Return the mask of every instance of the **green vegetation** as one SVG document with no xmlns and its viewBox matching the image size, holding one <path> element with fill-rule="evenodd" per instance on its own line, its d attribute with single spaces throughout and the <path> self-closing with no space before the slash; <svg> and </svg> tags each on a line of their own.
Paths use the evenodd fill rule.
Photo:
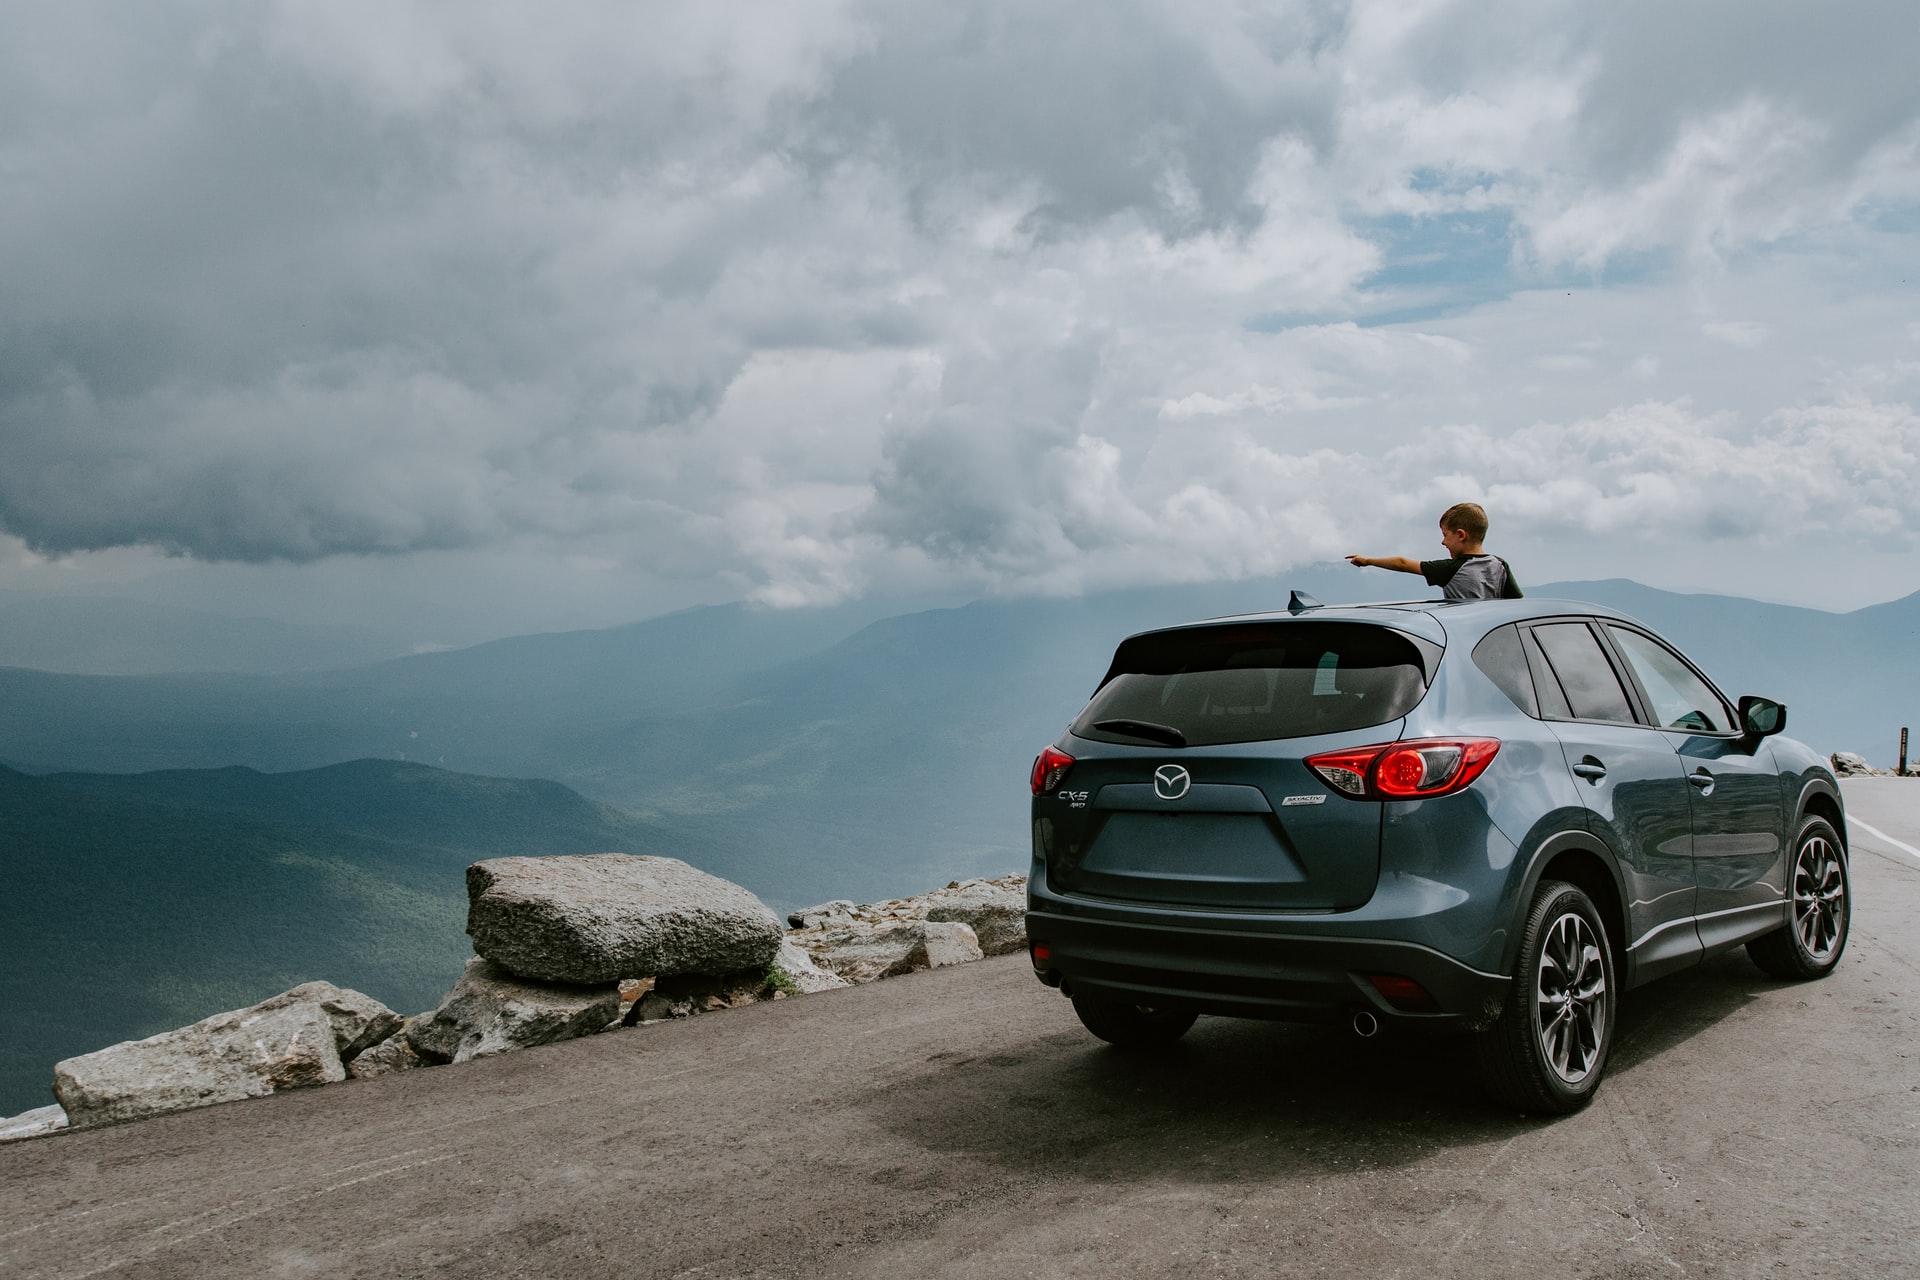
<svg viewBox="0 0 1920 1280">
<path fill-rule="evenodd" d="M 801 989 L 789 974 L 770 963 L 764 971 L 764 989 L 768 992 L 782 992 L 790 996 L 801 994 Z"/>
</svg>

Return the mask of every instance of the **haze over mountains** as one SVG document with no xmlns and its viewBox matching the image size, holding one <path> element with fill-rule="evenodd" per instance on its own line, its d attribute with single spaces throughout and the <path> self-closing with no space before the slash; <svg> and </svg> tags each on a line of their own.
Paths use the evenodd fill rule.
<svg viewBox="0 0 1920 1280">
<path fill-rule="evenodd" d="M 715 741 L 716 724 L 751 703 L 773 719 L 734 718 L 738 734 L 781 733 L 793 717 L 839 722 L 879 715 L 898 696 L 928 711 L 933 729 L 965 710 L 940 706 L 942 691 L 1034 709 L 1032 724 L 1047 739 L 1077 709 L 1117 638 L 1129 630 L 1201 616 L 1276 607 L 1296 585 L 1330 601 L 1428 594 L 1414 579 L 1340 568 L 1305 572 L 1277 581 L 1120 591 L 1076 599 L 1005 599 L 890 616 L 872 604 L 780 612 L 733 605 L 689 610 L 618 628 L 516 637 L 462 649 L 324 671 L 155 675 L 129 679 L 11 670 L 1 672 L 0 758 L 32 772 L 60 769 L 115 771 L 242 764 L 269 770 L 313 767 L 364 756 L 420 760 L 456 769 L 559 778 L 607 801 L 648 804 L 661 793 L 661 775 L 633 773 L 606 751 L 637 752 L 634 763 L 651 760 L 662 734 Z M 1619 581 L 1543 585 L 1531 591 L 1614 604 L 1669 632 L 1734 693 L 1767 690 L 1793 705 L 1793 732 L 1815 743 L 1886 756 L 1891 743 L 1884 676 L 1902 668 L 1920 634 L 1920 594 L 1844 615 L 1725 597 L 1673 594 Z M 218 645 L 202 637 L 176 670 L 205 673 Z M 23 628 L 16 606 L 0 609 L 0 635 Z M 710 766 L 722 767 L 743 753 L 738 742 Z M 808 685 L 831 682 L 830 703 Z M 685 754 L 669 741 L 661 755 Z"/>
<path fill-rule="evenodd" d="M 1330 601 L 1428 594 L 1419 582 L 1337 567 L 1264 582 L 1136 590 L 1071 599 L 1004 599 L 877 618 L 875 605 L 777 612 L 729 606 L 696 609 L 607 630 L 529 636 L 334 670 L 282 673 L 87 675 L 0 668 L 0 763 L 0 835 L 22 891 L 0 908 L 8 949 L 0 1110 L 38 1105 L 54 1057 L 183 1023 L 319 976 L 362 988 L 408 1013 L 427 1005 L 451 982 L 465 953 L 462 868 L 478 856 L 616 850 L 674 855 L 747 886 L 779 909 L 839 896 L 870 900 L 1025 867 L 1028 762 L 1080 708 L 1122 634 L 1191 618 L 1278 607 L 1295 586 Z M 1734 696 L 1752 691 L 1789 703 L 1789 733 L 1824 751 L 1847 749 L 1890 764 L 1901 723 L 1920 725 L 1919 684 L 1905 674 L 1920 646 L 1920 594 L 1845 615 L 1608 581 L 1532 587 L 1531 592 L 1618 606 L 1672 636 Z"/>
<path fill-rule="evenodd" d="M 273 773 L 368 757 L 417 761 L 460 772 L 555 779 L 590 797 L 690 832 L 725 832 L 727 873 L 776 903 L 912 891 L 928 879 L 1013 870 L 1025 857 L 1024 771 L 1036 749 L 1053 739 L 1086 698 L 1119 636 L 1153 624 L 1279 606 L 1293 585 L 1331 601 L 1379 595 L 1400 585 L 1391 574 L 1357 574 L 1343 566 L 1266 582 L 1134 590 L 1070 599 L 1005 599 L 873 619 L 873 606 L 768 612 L 737 605 L 694 609 L 615 629 L 527 636 L 334 671 L 271 675 L 86 676 L 0 669 L 0 761 L 26 772 L 122 772 L 243 765 Z M 1789 703 L 1791 733 L 1822 750 L 1849 749 L 1888 764 L 1901 722 L 1920 722 L 1920 707 L 1901 707 L 1902 677 L 1920 640 L 1920 595 L 1843 615 L 1716 596 L 1681 595 L 1614 581 L 1548 585 L 1532 591 L 1615 604 L 1671 635 L 1733 694 L 1764 693 Z"/>
<path fill-rule="evenodd" d="M 257 617 L 237 617 L 125 597 L 61 596 L 0 589 L 0 667 L 22 667 L 77 674 L 153 674 L 187 672 L 272 673 L 335 668 L 373 662 L 405 654 L 413 647 L 396 635 L 361 627 L 302 624 Z"/>
</svg>

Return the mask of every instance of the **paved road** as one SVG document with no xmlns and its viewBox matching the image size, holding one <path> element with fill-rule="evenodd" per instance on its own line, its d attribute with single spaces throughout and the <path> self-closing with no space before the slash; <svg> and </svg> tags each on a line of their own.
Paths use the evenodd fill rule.
<svg viewBox="0 0 1920 1280">
<path fill-rule="evenodd" d="M 851 1277 L 1576 1276 L 1920 1275 L 1920 860 L 1892 842 L 1920 848 L 1920 781 L 1850 781 L 1849 802 L 1884 838 L 1856 829 L 1854 936 L 1835 976 L 1806 987 L 1771 983 L 1737 953 L 1629 996 L 1610 1080 L 1586 1113 L 1548 1124 L 1489 1112 L 1449 1045 L 1357 1041 L 1339 1032 L 1207 1019 L 1169 1056 L 1141 1062 L 1099 1047 L 1017 956 L 490 1060 L 0 1148 L 0 1276 L 847 1276 Z"/>
</svg>

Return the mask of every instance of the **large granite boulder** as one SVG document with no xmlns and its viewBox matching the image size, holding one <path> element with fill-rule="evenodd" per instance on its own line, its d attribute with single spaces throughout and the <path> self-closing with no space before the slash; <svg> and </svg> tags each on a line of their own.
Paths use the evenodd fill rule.
<svg viewBox="0 0 1920 1280">
<path fill-rule="evenodd" d="M 671 858 L 608 853 L 592 855 L 498 858 L 468 867 L 469 931 L 478 955 L 521 977 L 546 982 L 599 985 L 637 976 L 730 972 L 767 966 L 784 936 L 780 919 L 746 889 Z"/>
<path fill-rule="evenodd" d="M 333 1022 L 317 1001 L 303 1000 L 223 1013 L 186 1027 L 57 1062 L 53 1092 L 75 1128 L 128 1120 L 343 1080 L 347 1075 L 338 1050 Z"/>
<path fill-rule="evenodd" d="M 420 1057 L 432 1063 L 458 1062 L 587 1035 L 604 1030 L 621 1015 L 620 989 L 614 981 L 595 986 L 529 982 L 482 958 L 470 959 L 460 979 L 435 1011 L 408 1022 L 405 1033 L 408 1044 Z"/>
<path fill-rule="evenodd" d="M 925 917 L 929 922 L 961 922 L 972 928 L 984 955 L 1000 955 L 1023 950 L 1026 946 L 1025 893 L 988 880 L 973 880 L 928 894 L 929 905 Z"/>
</svg>

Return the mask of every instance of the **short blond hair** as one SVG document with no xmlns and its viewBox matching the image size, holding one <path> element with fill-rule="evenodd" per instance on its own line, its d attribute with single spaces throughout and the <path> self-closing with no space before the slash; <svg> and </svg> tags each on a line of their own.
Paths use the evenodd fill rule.
<svg viewBox="0 0 1920 1280">
<path fill-rule="evenodd" d="M 1485 511 L 1478 503 L 1462 502 L 1449 507 L 1440 517 L 1439 524 L 1444 529 L 1466 533 L 1475 544 L 1484 541 L 1488 528 L 1488 519 Z"/>
</svg>

